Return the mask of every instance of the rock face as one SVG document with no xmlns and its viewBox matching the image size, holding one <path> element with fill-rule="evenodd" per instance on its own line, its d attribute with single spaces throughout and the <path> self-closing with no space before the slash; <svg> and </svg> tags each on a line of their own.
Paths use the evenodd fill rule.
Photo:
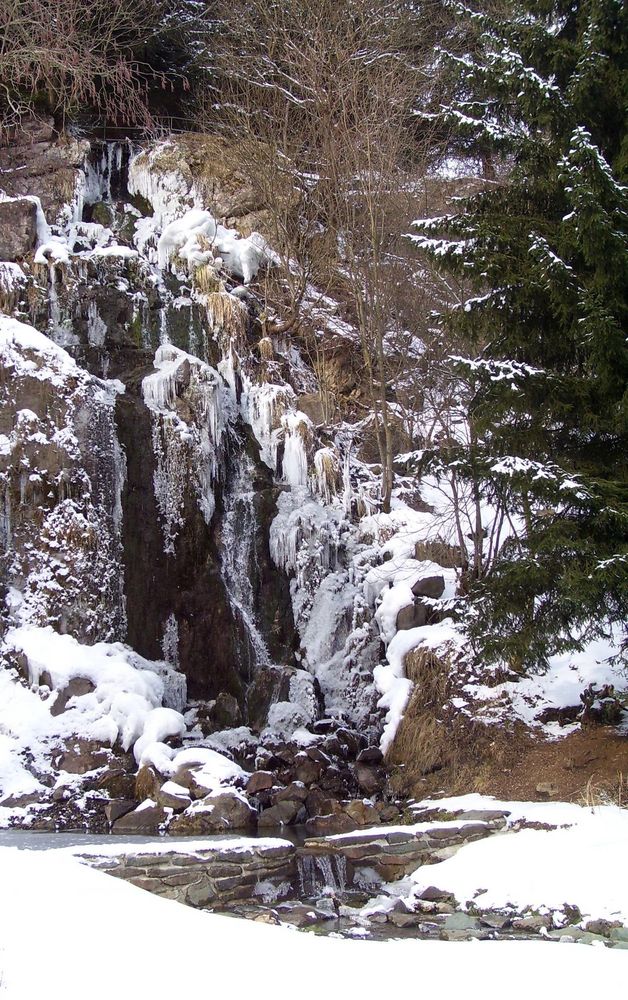
<svg viewBox="0 0 628 1000">
<path fill-rule="evenodd" d="M 245 230 L 263 217 L 264 207 L 252 181 L 227 164 L 222 141 L 187 137 L 176 150 L 167 142 L 135 158 L 127 186 L 128 146 L 55 141 L 47 125 L 34 128 L 13 150 L 0 149 L 2 180 L 13 200 L 1 201 L 13 242 L 0 248 L 0 305 L 29 316 L 34 326 L 19 338 L 7 320 L 0 339 L 0 583 L 7 594 L 6 623 L 47 624 L 84 642 L 123 641 L 152 662 L 172 666 L 186 675 L 190 697 L 207 703 L 192 710 L 203 736 L 248 726 L 262 735 L 259 767 L 272 776 L 254 780 L 248 798 L 232 789 L 217 795 L 167 771 L 168 735 L 155 735 L 163 760 L 108 761 L 109 774 L 95 776 L 67 750 L 66 770 L 89 777 L 100 824 L 114 824 L 115 830 L 199 833 L 249 828 L 259 815 L 264 827 L 308 821 L 323 829 L 353 829 L 379 817 L 355 795 L 381 795 L 384 778 L 377 759 L 355 760 L 369 741 L 352 727 L 377 720 L 371 674 L 381 646 L 344 544 L 351 527 L 341 503 L 325 508 L 343 489 L 341 451 L 321 438 L 296 399 L 311 396 L 311 377 L 294 366 L 291 346 L 269 335 L 257 295 L 237 283 L 249 270 L 230 270 L 203 233 L 194 244 L 172 242 L 172 256 L 163 255 L 164 232 L 192 207 L 207 224 L 205 206 Z M 93 693 L 86 677 L 40 693 L 60 720 Z M 329 739 L 312 729 L 325 708 L 334 718 Z M 35 249 L 44 232 L 35 199 L 40 196 L 53 236 Z M 340 336 L 336 354 L 339 381 L 349 346 Z M 256 244 L 227 233 L 224 244 L 242 247 Z M 326 661 L 324 692 L 312 668 Z M 111 736 L 114 754 L 134 741 Z M 302 742 L 290 743 L 295 730 L 310 728 Z M 305 623 L 297 633 L 292 609 Z M 69 805 L 66 788 L 54 800 Z"/>
<path fill-rule="evenodd" d="M 37 209 L 35 203 L 28 199 L 0 200 L 0 260 L 7 261 L 14 261 L 22 259 L 35 248 L 37 239 Z"/>
<path fill-rule="evenodd" d="M 0 333 L 0 478 L 2 493 L 0 581 L 5 587 L 14 586 L 21 592 L 21 618 L 33 624 L 54 624 L 61 633 L 71 631 L 78 639 L 122 639 L 124 635 L 124 606 L 121 582 L 120 496 L 125 467 L 117 439 L 114 418 L 116 389 L 97 383 L 64 352 L 42 337 L 37 341 L 27 327 L 5 318 Z"/>
<path fill-rule="evenodd" d="M 39 197 L 46 217 L 50 223 L 56 222 L 67 204 L 72 202 L 80 177 L 80 170 L 89 154 L 90 146 L 87 141 L 68 138 L 55 140 L 52 121 L 33 118 L 30 122 L 23 122 L 18 133 L 14 136 L 8 145 L 0 147 L 0 168 L 2 179 L 2 186 L 9 197 L 19 197 L 25 195 L 35 195 Z"/>
</svg>

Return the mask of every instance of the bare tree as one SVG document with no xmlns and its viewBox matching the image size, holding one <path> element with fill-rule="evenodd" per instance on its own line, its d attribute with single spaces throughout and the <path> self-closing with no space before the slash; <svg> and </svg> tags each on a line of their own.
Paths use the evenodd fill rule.
<svg viewBox="0 0 628 1000">
<path fill-rule="evenodd" d="M 4 0 L 0 6 L 0 131 L 19 125 L 22 118 L 37 106 L 43 107 L 63 124 L 68 113 L 90 106 L 117 120 L 127 123 L 137 121 L 147 124 L 150 120 L 146 99 L 146 83 L 150 72 L 136 55 L 139 46 L 159 27 L 161 3 L 150 3 L 145 0 Z"/>
<path fill-rule="evenodd" d="M 425 23 L 426 11 L 437 11 L 440 5 L 388 0 L 348 0 L 340 6 L 335 0 L 284 0 L 270 5 L 263 0 L 234 0 L 215 59 L 222 87 L 218 100 L 220 121 L 241 138 L 244 133 L 259 147 L 254 159 L 259 185 L 265 188 L 264 202 L 270 210 L 273 243 L 280 255 L 288 303 L 284 328 L 296 329 L 304 295 L 314 285 L 323 292 L 333 291 L 357 330 L 382 471 L 381 498 L 384 511 L 390 508 L 394 447 L 389 395 L 398 359 L 392 341 L 402 332 L 399 306 L 400 236 L 412 216 L 410 189 L 407 182 L 426 148 L 426 134 L 417 130 L 413 110 L 428 79 L 421 66 L 436 27 Z"/>
</svg>

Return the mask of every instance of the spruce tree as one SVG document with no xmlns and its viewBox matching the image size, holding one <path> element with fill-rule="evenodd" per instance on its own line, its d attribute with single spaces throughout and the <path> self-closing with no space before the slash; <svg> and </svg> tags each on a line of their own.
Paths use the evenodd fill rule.
<svg viewBox="0 0 628 1000">
<path fill-rule="evenodd" d="M 626 290 L 628 286 L 628 190 L 622 185 L 628 161 L 625 120 L 627 39 L 625 5 L 615 0 L 559 1 L 510 6 L 504 18 L 456 4 L 458 17 L 478 29 L 479 43 L 474 58 L 440 52 L 440 63 L 455 81 L 456 102 L 436 113 L 452 130 L 458 145 L 483 154 L 489 150 L 500 165 L 500 179 L 463 201 L 452 216 L 418 222 L 415 242 L 438 266 L 463 278 L 473 291 L 468 300 L 441 318 L 470 344 L 471 357 L 450 360 L 470 392 L 469 418 L 473 446 L 454 455 L 458 469 L 474 480 L 486 501 L 504 505 L 514 528 L 487 575 L 471 581 L 471 630 L 483 655 L 506 658 L 513 666 L 542 665 L 551 653 L 575 647 L 628 617 L 628 367 Z"/>
</svg>

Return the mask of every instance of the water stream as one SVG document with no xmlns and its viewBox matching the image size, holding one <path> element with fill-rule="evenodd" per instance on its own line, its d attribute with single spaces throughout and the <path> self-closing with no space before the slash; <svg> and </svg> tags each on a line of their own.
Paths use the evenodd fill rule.
<svg viewBox="0 0 628 1000">
<path fill-rule="evenodd" d="M 243 451 L 239 451 L 232 462 L 233 474 L 225 494 L 220 547 L 222 573 L 229 602 L 234 616 L 242 628 L 244 641 L 240 644 L 239 653 L 241 661 L 238 665 L 240 675 L 252 678 L 258 667 L 269 665 L 271 658 L 256 617 L 253 583 L 258 569 L 255 544 L 257 522 L 253 479 L 254 467 L 251 458 Z"/>
</svg>

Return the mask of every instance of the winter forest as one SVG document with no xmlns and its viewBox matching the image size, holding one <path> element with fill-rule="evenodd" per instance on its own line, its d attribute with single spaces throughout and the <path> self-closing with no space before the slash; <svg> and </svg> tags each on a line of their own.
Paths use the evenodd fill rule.
<svg viewBox="0 0 628 1000">
<path fill-rule="evenodd" d="M 567 989 L 574 998 L 626 980 L 628 789 L 628 66 L 628 15 L 624 0 L 231 0 L 0 0 L 0 890 L 0 997 L 82 998 L 203 988 L 208 941 L 216 945 L 211 984 L 235 997 L 248 988 L 236 954 L 267 959 L 284 942 L 276 963 L 307 999 L 323 986 L 303 968 L 327 968 L 337 984 L 373 998 L 401 983 L 472 997 L 505 988 L 515 998 Z M 33 966 L 23 929 L 36 907 L 43 925 L 76 927 L 42 964 Z M 94 985 L 92 941 L 105 936 L 123 907 L 136 932 L 109 955 L 108 976 Z M 169 942 L 153 968 L 136 958 L 157 939 Z M 255 981 L 262 996 L 276 995 L 271 976 Z M 199 956 L 182 980 L 181 955 Z"/>
</svg>

